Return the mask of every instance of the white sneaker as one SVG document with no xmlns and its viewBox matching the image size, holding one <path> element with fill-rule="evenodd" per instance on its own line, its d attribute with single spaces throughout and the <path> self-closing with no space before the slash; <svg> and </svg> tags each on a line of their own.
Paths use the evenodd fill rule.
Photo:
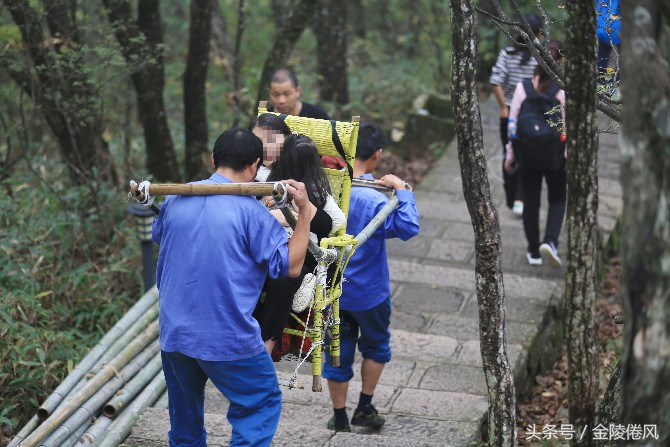
<svg viewBox="0 0 670 447">
<path fill-rule="evenodd" d="M 305 310 L 313 299 L 316 287 L 316 277 L 311 273 L 307 273 L 304 277 L 300 287 L 293 297 L 292 308 L 293 312 L 299 313 Z"/>
<path fill-rule="evenodd" d="M 540 245 L 539 250 L 542 257 L 550 266 L 556 268 L 560 268 L 562 264 L 560 257 L 556 248 L 552 242 L 548 242 Z"/>
<path fill-rule="evenodd" d="M 543 264 L 543 260 L 542 257 L 533 257 L 531 253 L 529 252 L 528 251 L 526 255 L 528 262 L 529 265 L 537 266 L 541 266 Z"/>
<path fill-rule="evenodd" d="M 521 200 L 517 200 L 513 202 L 512 212 L 516 215 L 521 217 L 523 214 L 524 204 Z"/>
</svg>

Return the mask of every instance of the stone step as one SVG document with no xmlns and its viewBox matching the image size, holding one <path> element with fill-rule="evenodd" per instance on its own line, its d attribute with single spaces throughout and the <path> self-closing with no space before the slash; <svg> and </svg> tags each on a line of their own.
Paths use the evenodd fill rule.
<svg viewBox="0 0 670 447">
<path fill-rule="evenodd" d="M 415 446 L 432 447 L 467 446 L 478 427 L 478 422 L 448 422 L 408 415 L 393 415 L 388 418 L 387 425 L 378 430 L 352 426 L 352 433 L 336 433 L 326 428 L 326 423 L 333 413 L 330 409 L 293 404 L 284 402 L 280 421 L 272 445 L 276 447 L 301 445 L 319 447 L 336 447 L 349 446 L 353 447 L 376 446 L 406 447 Z M 170 428 L 168 411 L 164 409 L 147 408 L 136 424 L 131 434 L 121 445 L 127 447 L 168 447 L 167 434 Z M 225 414 L 205 413 L 205 424 L 207 431 L 207 442 L 209 447 L 228 446 L 231 438 L 231 427 L 226 418 Z"/>
</svg>

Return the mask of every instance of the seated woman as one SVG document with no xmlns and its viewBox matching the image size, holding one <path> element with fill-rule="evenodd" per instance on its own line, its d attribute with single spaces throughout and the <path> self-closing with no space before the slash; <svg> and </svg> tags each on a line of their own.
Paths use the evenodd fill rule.
<svg viewBox="0 0 670 447">
<path fill-rule="evenodd" d="M 264 151 L 264 156 L 263 165 L 259 168 L 256 180 L 262 182 L 268 181 L 268 177 L 273 167 L 282 156 L 284 140 L 291 134 L 290 129 L 284 120 L 277 115 L 270 113 L 264 113 L 253 119 L 249 129 L 263 141 Z M 329 192 L 323 210 L 329 215 L 332 220 L 332 227 L 328 235 L 333 234 L 345 224 L 346 220 L 345 216 Z M 327 180 L 324 175 L 325 183 L 327 184 Z"/>
<path fill-rule="evenodd" d="M 336 230 L 333 220 L 325 210 L 329 200 L 334 202 L 330 194 L 330 188 L 326 177 L 314 142 L 304 135 L 293 134 L 286 137 L 280 158 L 274 162 L 267 181 L 276 181 L 290 178 L 304 183 L 306 187 L 313 210 L 310 228 L 311 236 L 316 243 Z M 280 341 L 280 350 L 283 330 L 289 319 L 294 296 L 306 274 L 312 272 L 316 267 L 317 263 L 314 257 L 308 251 L 301 276 L 295 278 L 267 279 L 265 287 L 266 294 L 264 302 L 259 302 L 253 314 L 260 324 L 262 337 L 269 352 L 272 353 L 276 343 Z M 283 225 L 289 227 L 279 209 L 271 211 Z"/>
</svg>

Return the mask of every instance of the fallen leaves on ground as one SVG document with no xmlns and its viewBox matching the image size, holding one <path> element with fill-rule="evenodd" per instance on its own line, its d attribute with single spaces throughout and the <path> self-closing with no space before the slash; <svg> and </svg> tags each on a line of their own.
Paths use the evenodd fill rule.
<svg viewBox="0 0 670 447">
<path fill-rule="evenodd" d="M 535 432 L 541 433 L 546 425 L 555 425 L 558 430 L 562 424 L 568 424 L 568 373 L 567 350 L 564 344 L 561 353 L 561 358 L 553 365 L 552 370 L 543 376 L 536 376 L 535 384 L 530 395 L 519 401 L 517 407 L 517 428 L 518 446 L 531 446 L 540 445 L 537 440 L 530 442 L 526 439 L 534 426 Z M 597 312 L 599 346 L 600 350 L 599 358 L 601 374 L 600 380 L 601 396 L 608 385 L 613 366 L 618 361 L 623 330 L 623 325 L 614 323 L 615 317 L 622 317 L 622 310 L 619 289 L 619 280 L 621 268 L 619 259 L 614 257 L 609 259 L 606 273 L 601 283 L 600 296 L 596 304 Z"/>
</svg>

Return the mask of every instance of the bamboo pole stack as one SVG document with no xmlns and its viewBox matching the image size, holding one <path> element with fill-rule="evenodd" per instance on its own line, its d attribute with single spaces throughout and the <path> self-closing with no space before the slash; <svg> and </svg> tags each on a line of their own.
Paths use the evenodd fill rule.
<svg viewBox="0 0 670 447">
<path fill-rule="evenodd" d="M 145 408 L 154 403 L 166 388 L 161 368 L 158 334 L 158 291 L 154 287 L 137 302 L 81 361 L 40 407 L 36 414 L 9 443 L 7 447 L 69 447 L 81 445 L 96 445 L 102 443 L 109 434 L 116 434 L 106 445 L 118 445 L 122 440 L 117 437 L 123 433 L 128 434 L 133 424 Z M 112 417 L 102 414 L 105 407 Z"/>
</svg>

